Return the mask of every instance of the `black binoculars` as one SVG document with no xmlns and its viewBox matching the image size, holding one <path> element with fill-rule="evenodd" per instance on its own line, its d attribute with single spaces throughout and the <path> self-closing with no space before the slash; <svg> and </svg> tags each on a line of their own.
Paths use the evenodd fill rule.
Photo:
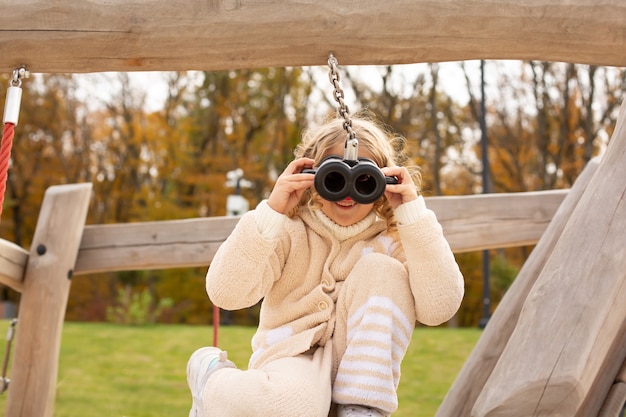
<svg viewBox="0 0 626 417">
<path fill-rule="evenodd" d="M 343 159 L 337 156 L 329 156 L 324 159 L 316 169 L 306 169 L 301 172 L 315 174 L 314 186 L 318 194 L 327 201 L 341 201 L 348 197 L 361 204 L 369 204 L 377 201 L 384 192 L 387 184 L 398 184 L 397 177 L 385 176 L 380 169 L 372 160 L 365 158 L 358 158 L 357 160 Z"/>
</svg>

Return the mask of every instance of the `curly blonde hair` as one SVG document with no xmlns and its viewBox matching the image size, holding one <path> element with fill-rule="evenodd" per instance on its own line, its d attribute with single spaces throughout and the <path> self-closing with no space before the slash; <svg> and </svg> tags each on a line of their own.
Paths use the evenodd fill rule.
<svg viewBox="0 0 626 417">
<path fill-rule="evenodd" d="M 394 133 L 388 128 L 366 113 L 360 113 L 352 117 L 352 128 L 356 135 L 360 149 L 365 149 L 372 157 L 373 161 L 378 167 L 403 166 L 407 167 L 419 193 L 421 184 L 421 175 L 417 167 L 407 165 L 410 161 L 405 138 Z M 345 119 L 338 117 L 334 117 L 321 125 L 304 132 L 302 140 L 295 150 L 293 155 L 297 158 L 305 157 L 314 159 L 317 167 L 324 157 L 339 143 L 345 143 L 348 134 L 344 128 Z M 394 232 L 397 228 L 397 223 L 387 199 L 383 194 L 374 204 L 373 209 L 377 215 L 387 221 L 388 230 Z M 321 198 L 312 187 L 304 193 L 298 205 L 289 215 L 294 216 L 299 208 L 307 205 L 312 209 L 319 209 L 321 205 Z"/>
</svg>

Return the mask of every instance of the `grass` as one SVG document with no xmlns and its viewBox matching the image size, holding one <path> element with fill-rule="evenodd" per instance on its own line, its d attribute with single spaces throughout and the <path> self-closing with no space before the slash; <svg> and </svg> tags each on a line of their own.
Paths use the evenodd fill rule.
<svg viewBox="0 0 626 417">
<path fill-rule="evenodd" d="M 54 417 L 170 417 L 188 415 L 190 400 L 185 373 L 186 363 L 191 352 L 200 346 L 213 344 L 213 329 L 207 326 L 162 326 L 128 327 L 110 324 L 76 323 L 69 322 L 64 324 Z M 402 367 L 402 377 L 398 394 L 400 407 L 393 417 L 432 417 L 480 335 L 477 329 L 417 328 Z M 255 329 L 245 327 L 221 327 L 219 335 L 219 346 L 229 352 L 229 357 L 242 368 L 246 366 L 251 351 L 249 342 Z M 0 334 L 5 334 L 10 323 L 4 319 L 0 323 Z M 6 400 L 6 394 L 0 396 L 0 416 L 4 413 Z M 0 360 L 4 357 L 5 341 L 0 344 Z"/>
</svg>

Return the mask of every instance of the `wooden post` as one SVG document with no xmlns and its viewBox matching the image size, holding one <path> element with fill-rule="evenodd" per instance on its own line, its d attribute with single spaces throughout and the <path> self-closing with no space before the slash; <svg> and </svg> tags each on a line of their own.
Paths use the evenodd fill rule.
<svg viewBox="0 0 626 417">
<path fill-rule="evenodd" d="M 626 232 L 626 101 L 622 106 L 617 125 L 606 153 L 590 183 L 573 212 L 537 281 L 530 291 L 519 317 L 517 325 L 492 373 L 477 399 L 471 414 L 475 417 L 562 416 L 597 416 L 626 357 Z"/>
<path fill-rule="evenodd" d="M 17 327 L 5 416 L 18 417 L 49 417 L 53 415 L 62 327 L 70 288 L 70 284 L 90 200 L 91 184 L 80 184 L 53 186 L 46 191 L 34 236 L 24 279 L 18 317 L 19 322 Z"/>
<path fill-rule="evenodd" d="M 475 346 L 437 412 L 436 417 L 460 417 L 469 416 L 472 408 L 485 383 L 491 374 L 514 329 L 524 302 L 544 266 L 582 194 L 588 186 L 599 164 L 598 160 L 594 159 L 586 167 L 558 209 L 550 223 L 491 318 L 483 333 Z"/>
</svg>

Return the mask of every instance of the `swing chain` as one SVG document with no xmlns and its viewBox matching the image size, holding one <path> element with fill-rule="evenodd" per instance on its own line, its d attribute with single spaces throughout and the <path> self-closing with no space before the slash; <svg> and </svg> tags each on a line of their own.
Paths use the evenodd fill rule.
<svg viewBox="0 0 626 417">
<path fill-rule="evenodd" d="M 340 76 L 337 67 L 338 61 L 334 55 L 330 52 L 328 61 L 329 71 L 329 79 L 334 88 L 334 99 L 339 105 L 338 112 L 340 116 L 344 118 L 344 122 L 343 126 L 349 136 L 349 139 L 352 140 L 356 138 L 356 134 L 352 128 L 352 121 L 349 115 L 349 110 L 344 101 L 344 92 L 339 85 Z"/>
<path fill-rule="evenodd" d="M 7 344 L 3 363 L 2 374 L 0 377 L 0 395 L 7 391 L 10 381 L 10 379 L 6 377 L 9 360 L 11 348 L 16 326 L 18 321 L 17 318 L 13 318 L 10 323 L 10 326 L 7 333 Z"/>
<path fill-rule="evenodd" d="M 28 78 L 30 77 L 30 73 L 26 67 L 22 65 L 22 67 L 14 69 L 12 75 L 12 77 L 10 81 L 10 85 L 14 87 L 21 87 L 22 81 L 22 79 Z"/>
</svg>

